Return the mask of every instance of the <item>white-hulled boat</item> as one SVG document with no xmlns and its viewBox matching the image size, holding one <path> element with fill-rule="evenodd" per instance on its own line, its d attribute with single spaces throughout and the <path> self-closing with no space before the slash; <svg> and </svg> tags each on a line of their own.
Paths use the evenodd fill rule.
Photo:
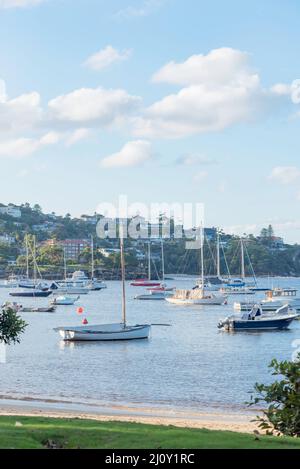
<svg viewBox="0 0 300 469">
<path fill-rule="evenodd" d="M 220 292 L 225 295 L 254 295 L 257 293 L 247 287 L 225 287 L 220 289 Z"/>
<path fill-rule="evenodd" d="M 60 296 L 56 296 L 52 301 L 51 304 L 56 305 L 74 305 L 80 298 L 80 296 L 75 297 L 70 297 L 62 295 L 58 295 Z"/>
<path fill-rule="evenodd" d="M 72 328 L 68 327 L 59 328 L 60 336 L 66 341 L 115 341 L 122 340 L 145 339 L 149 337 L 151 326 L 149 325 L 143 325 L 127 326 L 123 323 L 118 324 L 111 324 L 97 325 L 73 327 Z"/>
<path fill-rule="evenodd" d="M 191 290 L 176 290 L 174 295 L 166 297 L 166 301 L 172 304 L 177 305 L 222 305 L 226 303 L 227 299 L 226 295 L 221 294 L 217 294 L 210 292 L 206 292 L 204 287 L 205 283 L 204 278 L 204 267 L 203 244 L 203 227 L 201 227 L 200 232 L 200 243 L 201 265 L 201 288 L 195 288 Z"/>
<path fill-rule="evenodd" d="M 59 332 L 64 341 L 114 341 L 127 340 L 148 339 L 151 331 L 151 325 L 147 324 L 128 325 L 126 319 L 126 300 L 125 277 L 124 245 L 123 237 L 121 233 L 120 243 L 121 247 L 121 261 L 122 283 L 122 322 L 115 324 L 86 325 L 86 326 L 73 327 L 69 326 L 56 328 L 55 330 Z"/>
</svg>

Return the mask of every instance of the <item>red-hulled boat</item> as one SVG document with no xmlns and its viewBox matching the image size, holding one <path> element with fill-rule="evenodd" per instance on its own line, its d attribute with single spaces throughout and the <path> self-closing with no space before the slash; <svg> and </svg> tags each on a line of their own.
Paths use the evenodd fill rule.
<svg viewBox="0 0 300 469">
<path fill-rule="evenodd" d="M 144 287 L 158 287 L 162 284 L 158 281 L 154 281 L 146 279 L 138 279 L 131 282 L 132 287 L 133 286 Z"/>
</svg>

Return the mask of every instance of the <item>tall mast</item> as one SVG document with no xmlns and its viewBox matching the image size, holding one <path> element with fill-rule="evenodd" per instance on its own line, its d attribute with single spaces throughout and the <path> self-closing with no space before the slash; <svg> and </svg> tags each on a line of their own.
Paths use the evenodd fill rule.
<svg viewBox="0 0 300 469">
<path fill-rule="evenodd" d="M 121 267 L 122 287 L 122 321 L 124 325 L 124 329 L 126 326 L 126 299 L 125 278 L 125 269 L 124 248 L 124 244 L 123 233 L 121 230 L 120 235 L 120 241 Z"/>
<path fill-rule="evenodd" d="M 91 236 L 91 278 L 93 281 L 94 277 L 94 240 L 92 234 Z"/>
<path fill-rule="evenodd" d="M 63 250 L 64 264 L 64 279 L 67 280 L 67 270 L 66 255 L 66 251 L 64 246 Z"/>
<path fill-rule="evenodd" d="M 244 251 L 244 247 L 243 240 L 241 237 L 241 273 L 242 279 L 245 279 L 245 266 Z"/>
<path fill-rule="evenodd" d="M 26 234 L 25 238 L 26 254 L 26 278 L 29 279 L 29 252 L 28 239 L 28 235 Z"/>
<path fill-rule="evenodd" d="M 204 292 L 204 251 L 204 242 L 203 231 L 203 227 L 201 224 L 200 233 L 200 245 L 201 263 L 201 278 L 202 292 Z"/>
<path fill-rule="evenodd" d="M 221 277 L 220 260 L 220 234 L 218 229 L 217 232 L 217 277 L 219 278 Z"/>
<path fill-rule="evenodd" d="M 37 276 L 37 272 L 36 255 L 36 238 L 34 235 L 33 240 L 33 255 L 34 271 L 34 284 L 36 284 Z"/>
<path fill-rule="evenodd" d="M 162 264 L 162 280 L 164 283 L 165 275 L 165 271 L 164 254 L 164 249 L 163 240 L 161 240 L 161 248 Z"/>
<path fill-rule="evenodd" d="M 151 280 L 151 245 L 149 240 L 148 245 L 148 280 Z"/>
</svg>

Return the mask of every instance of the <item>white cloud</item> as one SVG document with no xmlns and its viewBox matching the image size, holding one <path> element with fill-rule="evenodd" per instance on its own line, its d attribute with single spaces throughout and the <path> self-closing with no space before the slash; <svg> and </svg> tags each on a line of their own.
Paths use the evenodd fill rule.
<svg viewBox="0 0 300 469">
<path fill-rule="evenodd" d="M 110 66 L 115 63 L 124 61 L 129 58 L 131 54 L 131 50 L 127 49 L 128 50 L 119 51 L 110 45 L 109 45 L 103 49 L 92 55 L 85 61 L 84 65 L 94 70 L 101 70 L 106 68 Z"/>
<path fill-rule="evenodd" d="M 0 0 L 0 8 L 9 9 L 7 8 L 12 8 L 25 7 L 34 6 L 39 4 L 45 1 L 46 0 Z"/>
<path fill-rule="evenodd" d="M 42 147 L 55 144 L 61 140 L 60 136 L 54 132 L 50 132 L 44 135 L 40 139 L 34 138 L 19 138 L 3 141 L 0 142 L 0 157 L 5 157 L 20 158 L 29 156 L 34 153 Z"/>
<path fill-rule="evenodd" d="M 84 128 L 80 128 L 71 133 L 71 135 L 67 138 L 66 142 L 66 146 L 71 146 L 82 140 L 83 140 L 89 137 L 91 133 L 91 130 Z"/>
<path fill-rule="evenodd" d="M 42 117 L 42 110 L 40 106 L 40 95 L 36 92 L 25 94 L 10 100 L 6 97 L 5 87 L 2 83 L 0 91 L 0 132 L 19 132 L 33 128 L 39 123 Z"/>
<path fill-rule="evenodd" d="M 276 84 L 271 87 L 271 92 L 279 96 L 289 96 L 291 95 L 292 89 L 291 85 L 280 83 Z"/>
<path fill-rule="evenodd" d="M 140 165 L 153 157 L 153 152 L 151 143 L 147 141 L 139 140 L 137 141 L 133 141 L 126 143 L 120 151 L 116 153 L 110 155 L 104 158 L 100 163 L 102 167 L 107 168 L 125 167 L 136 166 Z"/>
<path fill-rule="evenodd" d="M 153 77 L 153 82 L 162 82 L 186 86 L 187 85 L 214 85 L 229 86 L 236 85 L 248 86 L 257 85 L 259 78 L 257 74 L 251 71 L 249 64 L 249 55 L 244 52 L 230 48 L 221 48 L 210 51 L 206 56 L 201 54 L 192 56 L 182 63 L 170 62 L 160 69 Z"/>
<path fill-rule="evenodd" d="M 134 18 L 145 17 L 151 14 L 156 11 L 165 4 L 166 0 L 144 0 L 137 6 L 133 6 L 131 5 L 125 8 L 118 11 L 114 16 L 118 19 L 127 19 Z"/>
<path fill-rule="evenodd" d="M 220 131 L 234 124 L 252 121 L 269 103 L 271 99 L 275 99 L 275 95 L 261 87 L 259 75 L 252 71 L 249 64 L 249 54 L 229 48 L 222 48 L 212 51 L 207 55 L 194 55 L 182 63 L 171 62 L 156 73 L 152 79 L 156 82 L 164 82 L 185 86 L 178 93 L 168 95 L 145 110 L 144 115 L 134 120 L 134 133 L 139 136 L 151 138 L 158 137 L 167 138 L 182 137 L 214 131 Z"/>
<path fill-rule="evenodd" d="M 269 179 L 280 183 L 280 184 L 287 185 L 296 182 L 300 180 L 300 171 L 297 167 L 291 166 L 280 166 L 273 168 L 273 169 L 269 177 Z"/>
<path fill-rule="evenodd" d="M 141 101 L 139 97 L 130 95 L 125 91 L 121 89 L 83 88 L 74 91 L 68 94 L 59 96 L 51 100 L 48 104 L 53 120 L 60 121 L 78 123 L 85 123 L 90 124 L 97 123 L 103 125 L 108 125 L 113 123 L 119 119 L 125 117 L 139 106 Z"/>
</svg>

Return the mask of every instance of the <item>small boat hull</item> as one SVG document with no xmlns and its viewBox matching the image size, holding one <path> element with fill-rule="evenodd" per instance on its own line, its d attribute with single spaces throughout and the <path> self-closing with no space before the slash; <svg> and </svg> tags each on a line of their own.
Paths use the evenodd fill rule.
<svg viewBox="0 0 300 469">
<path fill-rule="evenodd" d="M 253 330 L 280 330 L 287 329 L 291 323 L 296 317 L 292 317 L 290 318 L 275 319 L 271 319 L 248 321 L 240 321 L 236 320 L 232 322 L 228 329 L 243 331 L 242 330 L 246 331 Z"/>
<path fill-rule="evenodd" d="M 29 291 L 10 292 L 9 295 L 13 297 L 17 297 L 32 298 L 37 297 L 35 298 L 43 297 L 47 297 L 51 295 L 52 293 L 52 291 L 34 291 L 27 290 Z"/>
<path fill-rule="evenodd" d="M 165 300 L 172 304 L 179 305 L 221 305 L 225 304 L 226 300 L 226 298 L 220 297 L 196 299 L 182 299 L 170 297 L 166 297 Z"/>
<path fill-rule="evenodd" d="M 86 326 L 74 328 L 58 328 L 59 333 L 64 341 L 116 341 L 144 339 L 148 339 L 150 334 L 151 326 L 149 325 L 124 326 L 123 324 L 113 324 L 109 325 Z"/>
</svg>

